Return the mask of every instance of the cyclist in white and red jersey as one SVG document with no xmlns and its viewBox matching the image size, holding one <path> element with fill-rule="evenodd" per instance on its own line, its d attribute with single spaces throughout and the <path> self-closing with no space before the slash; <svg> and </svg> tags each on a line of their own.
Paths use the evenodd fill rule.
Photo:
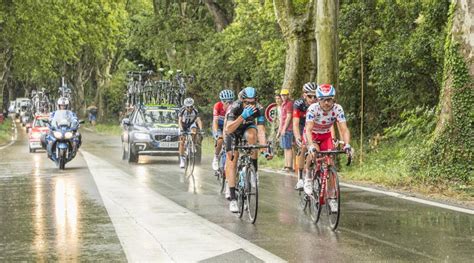
<svg viewBox="0 0 474 263">
<path fill-rule="evenodd" d="M 329 84 L 322 84 L 317 87 L 316 94 L 318 102 L 313 104 L 308 108 L 306 116 L 305 136 L 307 148 L 313 158 L 318 151 L 332 150 L 334 148 L 332 135 L 331 134 L 331 128 L 336 121 L 337 123 L 338 129 L 343 140 L 345 142 L 344 149 L 348 154 L 351 154 L 350 137 L 350 132 L 347 126 L 344 111 L 341 105 L 335 103 L 334 99 L 336 92 L 333 86 Z M 307 159 L 306 166 L 306 178 L 304 184 L 304 190 L 307 194 L 311 194 L 313 192 L 311 179 L 308 174 L 309 162 L 310 158 Z"/>
<path fill-rule="evenodd" d="M 213 110 L 213 120 L 212 129 L 213 137 L 215 140 L 215 153 L 214 158 L 212 162 L 212 166 L 213 170 L 218 171 L 218 156 L 221 151 L 223 143 L 223 130 L 226 112 L 229 106 L 234 100 L 234 91 L 226 89 L 221 91 L 219 95 L 220 101 L 215 104 Z"/>
<path fill-rule="evenodd" d="M 295 100 L 293 108 L 293 129 L 296 143 L 300 150 L 296 157 L 296 161 L 298 168 L 297 175 L 298 173 L 298 181 L 295 187 L 296 190 L 302 190 L 304 185 L 303 174 L 304 161 L 304 157 L 306 152 L 306 146 L 303 142 L 303 133 L 305 125 L 306 119 L 306 113 L 309 106 L 317 101 L 316 95 L 316 91 L 317 85 L 313 82 L 308 82 L 303 85 L 303 96 L 299 99 Z"/>
</svg>

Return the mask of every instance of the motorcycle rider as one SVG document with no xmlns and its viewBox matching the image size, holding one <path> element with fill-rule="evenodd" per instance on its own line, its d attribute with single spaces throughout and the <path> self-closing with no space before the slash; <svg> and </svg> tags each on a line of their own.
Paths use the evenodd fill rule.
<svg viewBox="0 0 474 263">
<path fill-rule="evenodd" d="M 77 131 L 79 127 L 79 121 L 76 114 L 68 109 L 69 107 L 69 99 L 65 97 L 60 97 L 57 102 L 58 109 L 50 114 L 49 121 L 52 128 L 56 127 L 58 125 L 55 123 L 55 116 L 58 111 L 66 111 L 65 115 L 70 122 L 72 129 L 76 131 L 76 136 L 77 140 L 72 140 L 73 151 L 76 152 L 79 148 L 82 142 L 81 138 L 81 134 Z M 48 157 L 51 158 L 52 154 L 52 146 L 54 141 L 54 137 L 52 137 L 52 129 L 49 135 L 46 136 L 47 144 L 47 149 Z"/>
</svg>

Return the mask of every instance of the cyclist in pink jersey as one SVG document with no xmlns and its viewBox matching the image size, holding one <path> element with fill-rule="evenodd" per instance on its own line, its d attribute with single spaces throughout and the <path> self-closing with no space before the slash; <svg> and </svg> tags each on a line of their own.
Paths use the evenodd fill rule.
<svg viewBox="0 0 474 263">
<path fill-rule="evenodd" d="M 331 129 L 334 123 L 337 123 L 338 129 L 344 142 L 344 150 L 349 154 L 351 154 L 350 137 L 350 132 L 347 126 L 345 115 L 342 106 L 336 103 L 334 99 L 336 93 L 333 86 L 329 84 L 322 84 L 317 87 L 316 94 L 318 102 L 311 105 L 308 109 L 306 114 L 305 137 L 305 142 L 312 158 L 316 157 L 316 152 L 321 151 L 331 150 L 334 148 L 333 141 L 333 137 L 331 133 Z M 311 158 L 308 158 L 306 164 L 306 178 L 304 184 L 304 191 L 308 194 L 312 194 L 312 184 L 311 180 L 308 176 L 308 170 Z"/>
</svg>

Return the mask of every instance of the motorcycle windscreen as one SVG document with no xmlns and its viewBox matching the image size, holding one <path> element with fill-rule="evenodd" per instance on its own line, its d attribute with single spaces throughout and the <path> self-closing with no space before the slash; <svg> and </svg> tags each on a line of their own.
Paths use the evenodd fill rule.
<svg viewBox="0 0 474 263">
<path fill-rule="evenodd" d="M 54 116 L 51 122 L 51 124 L 53 128 L 57 128 L 61 126 L 65 126 L 69 127 L 71 126 L 72 118 L 72 112 L 71 112 L 67 110 L 57 110 L 54 114 Z"/>
</svg>

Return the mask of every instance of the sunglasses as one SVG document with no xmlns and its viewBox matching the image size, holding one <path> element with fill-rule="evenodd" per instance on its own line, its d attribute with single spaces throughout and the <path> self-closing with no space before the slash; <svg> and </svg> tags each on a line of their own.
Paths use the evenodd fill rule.
<svg viewBox="0 0 474 263">
<path fill-rule="evenodd" d="M 244 104 L 249 105 L 255 105 L 256 103 L 256 101 L 243 101 Z"/>
<path fill-rule="evenodd" d="M 319 100 L 325 103 L 330 103 L 334 102 L 334 99 L 332 98 L 324 98 L 326 99 L 321 99 Z"/>
<path fill-rule="evenodd" d="M 222 103 L 228 105 L 232 103 L 232 101 L 231 100 L 227 100 L 225 101 L 221 101 Z"/>
<path fill-rule="evenodd" d="M 314 95 L 305 95 L 308 97 L 306 98 L 313 99 L 317 97 Z"/>
</svg>

